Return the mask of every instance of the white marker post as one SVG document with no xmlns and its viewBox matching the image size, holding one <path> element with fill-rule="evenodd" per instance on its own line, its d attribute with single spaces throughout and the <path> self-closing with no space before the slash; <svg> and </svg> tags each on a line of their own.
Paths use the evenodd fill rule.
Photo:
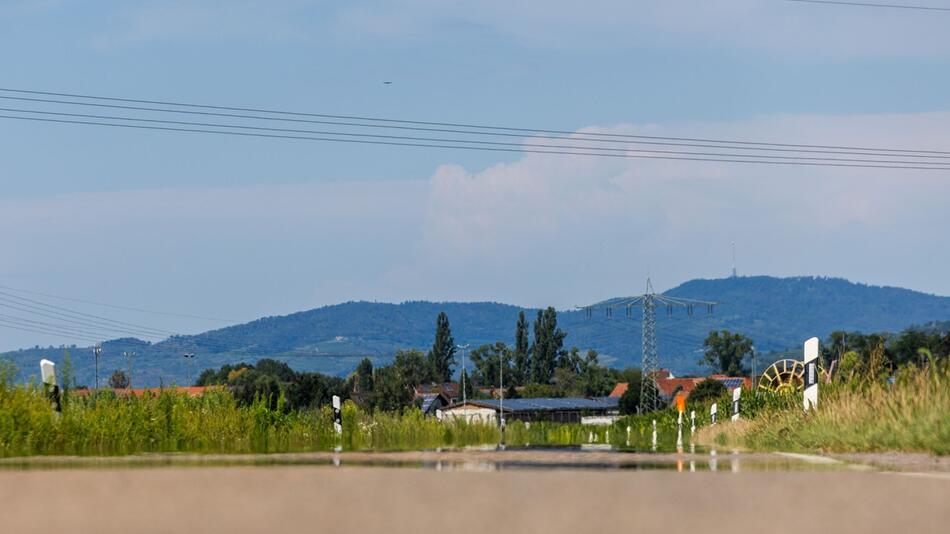
<svg viewBox="0 0 950 534">
<path fill-rule="evenodd" d="M 718 403 L 713 403 L 710 408 L 711 427 L 712 426 L 716 425 L 717 419 Z"/>
<path fill-rule="evenodd" d="M 678 411 L 677 434 L 677 442 L 676 444 L 678 452 L 682 451 L 683 444 L 682 433 L 682 429 L 683 411 Z"/>
<path fill-rule="evenodd" d="M 691 436 L 695 433 L 696 427 L 696 414 L 695 410 L 691 410 Z"/>
<path fill-rule="evenodd" d="M 332 397 L 333 417 L 333 426 L 338 438 L 338 445 L 336 448 L 336 452 L 340 452 L 342 449 L 342 430 L 343 432 L 342 422 L 341 401 L 339 396 L 335 395 Z"/>
<path fill-rule="evenodd" d="M 733 390 L 733 410 L 732 421 L 738 421 L 739 419 L 740 403 L 739 405 L 741 394 L 741 386 L 737 387 Z"/>
<path fill-rule="evenodd" d="M 55 363 L 46 359 L 40 360 L 42 382 L 47 395 L 51 403 L 52 408 L 57 412 L 61 412 L 61 397 L 59 388 L 56 382 L 55 369 Z"/>
<path fill-rule="evenodd" d="M 817 337 L 813 337 L 804 342 L 804 379 L 803 402 L 804 411 L 807 412 L 811 409 L 817 408 L 818 398 L 818 370 L 817 366 L 819 349 L 819 341 Z"/>
<path fill-rule="evenodd" d="M 632 429 L 631 426 L 627 426 L 626 429 L 626 446 L 630 447 L 630 438 Z"/>
<path fill-rule="evenodd" d="M 656 421 L 654 418 L 652 421 L 652 450 L 655 452 L 657 448 L 657 438 Z"/>
</svg>

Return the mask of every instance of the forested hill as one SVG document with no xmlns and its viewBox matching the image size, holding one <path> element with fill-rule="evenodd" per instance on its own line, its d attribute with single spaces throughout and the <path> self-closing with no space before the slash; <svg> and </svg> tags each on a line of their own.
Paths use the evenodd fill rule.
<svg viewBox="0 0 950 534">
<path fill-rule="evenodd" d="M 120 340 L 104 343 L 100 377 L 127 366 L 121 352 L 134 349 L 135 386 L 187 381 L 189 375 L 182 352 L 197 352 L 194 375 L 201 369 L 267 357 L 284 359 L 297 369 L 346 374 L 354 368 L 359 356 L 370 355 L 382 363 L 401 347 L 426 349 L 431 345 L 436 316 L 441 311 L 448 313 L 456 343 L 476 345 L 501 340 L 512 344 L 519 307 L 496 303 L 450 303 L 410 302 L 399 304 L 352 302 L 276 317 L 270 317 L 194 336 L 180 337 L 151 345 L 135 340 Z M 804 339 L 816 335 L 823 339 L 833 330 L 872 332 L 884 331 L 897 332 L 913 325 L 950 320 L 950 297 L 941 297 L 898 288 L 861 285 L 841 279 L 805 277 L 781 278 L 759 276 L 689 281 L 665 293 L 671 296 L 719 302 L 711 316 L 698 306 L 691 317 L 683 310 L 657 309 L 657 327 L 661 364 L 681 373 L 700 371 L 696 365 L 704 338 L 711 329 L 728 329 L 750 335 L 760 352 L 779 351 L 798 347 Z M 566 347 L 596 348 L 612 366 L 636 365 L 640 358 L 640 312 L 636 309 L 630 317 L 618 310 L 609 318 L 601 311 L 588 318 L 580 311 L 560 311 L 559 326 L 568 333 Z M 61 349 L 31 349 L 8 353 L 21 369 L 21 379 L 33 374 L 39 357 L 63 361 Z M 86 349 L 72 349 L 71 356 L 79 383 L 90 384 L 94 382 L 91 352 Z M 526 310 L 531 322 L 537 310 Z"/>
</svg>

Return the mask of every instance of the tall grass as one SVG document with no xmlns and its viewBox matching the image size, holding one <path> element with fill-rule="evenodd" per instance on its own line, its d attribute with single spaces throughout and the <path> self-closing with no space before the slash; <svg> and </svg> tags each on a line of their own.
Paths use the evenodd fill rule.
<svg viewBox="0 0 950 534">
<path fill-rule="evenodd" d="M 942 455 L 950 454 L 950 364 L 945 361 L 920 369 L 910 366 L 898 370 L 892 384 L 873 374 L 852 382 L 822 385 L 819 408 L 809 413 L 802 412 L 799 395 L 779 401 L 753 418 L 740 425 L 724 425 L 704 431 L 705 438 L 724 444 L 736 444 L 758 449 L 772 449 L 838 452 L 884 451 L 929 452 Z"/>
<path fill-rule="evenodd" d="M 42 387 L 35 384 L 16 387 L 0 368 L 0 456 L 53 455 L 121 455 L 160 452 L 223 453 L 255 453 L 328 451 L 340 446 L 345 450 L 401 450 L 498 444 L 502 436 L 494 423 L 440 422 L 414 409 L 399 413 L 366 413 L 347 401 L 343 408 L 344 432 L 338 437 L 333 430 L 331 409 L 327 406 L 314 410 L 286 410 L 282 399 L 278 399 L 275 407 L 263 399 L 246 406 L 239 404 L 227 390 L 210 391 L 199 397 L 192 397 L 169 390 L 139 397 L 118 396 L 109 391 L 89 396 L 65 395 L 61 415 L 52 410 Z M 621 434 L 608 427 L 515 422 L 507 428 L 506 441 L 513 445 L 569 445 L 591 442 L 616 441 Z"/>
</svg>

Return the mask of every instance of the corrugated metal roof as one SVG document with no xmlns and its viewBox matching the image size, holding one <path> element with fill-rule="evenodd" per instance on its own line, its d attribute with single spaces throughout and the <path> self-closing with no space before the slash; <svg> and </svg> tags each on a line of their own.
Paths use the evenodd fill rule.
<svg viewBox="0 0 950 534">
<path fill-rule="evenodd" d="M 619 398 L 602 397 L 598 398 L 543 398 L 509 399 L 504 400 L 503 406 L 505 411 L 552 411 L 575 410 L 600 410 L 617 408 L 619 404 Z M 498 410 L 501 403 L 498 399 L 485 400 L 468 400 L 468 404 Z"/>
</svg>

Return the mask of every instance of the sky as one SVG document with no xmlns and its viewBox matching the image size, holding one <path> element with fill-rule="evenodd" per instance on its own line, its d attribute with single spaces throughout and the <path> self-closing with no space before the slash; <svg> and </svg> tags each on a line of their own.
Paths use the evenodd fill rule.
<svg viewBox="0 0 950 534">
<path fill-rule="evenodd" d="M 648 275 L 661 292 L 689 279 L 725 277 L 732 270 L 730 244 L 736 242 L 739 275 L 823 275 L 950 296 L 950 176 L 944 171 L 774 166 L 367 146 L 32 123 L 0 119 L 0 286 L 125 306 L 218 318 L 222 321 L 123 312 L 72 303 L 74 309 L 182 333 L 353 300 L 487 300 L 560 309 L 642 291 Z M 0 87 L 323 113 L 592 132 L 758 140 L 774 142 L 950 150 L 950 14 L 769 0 L 545 1 L 148 1 L 8 0 L 0 3 Z M 0 328 L 0 349 L 75 342 L 66 337 Z M 22 102 L 0 101 L 0 107 L 26 107 Z"/>
</svg>

